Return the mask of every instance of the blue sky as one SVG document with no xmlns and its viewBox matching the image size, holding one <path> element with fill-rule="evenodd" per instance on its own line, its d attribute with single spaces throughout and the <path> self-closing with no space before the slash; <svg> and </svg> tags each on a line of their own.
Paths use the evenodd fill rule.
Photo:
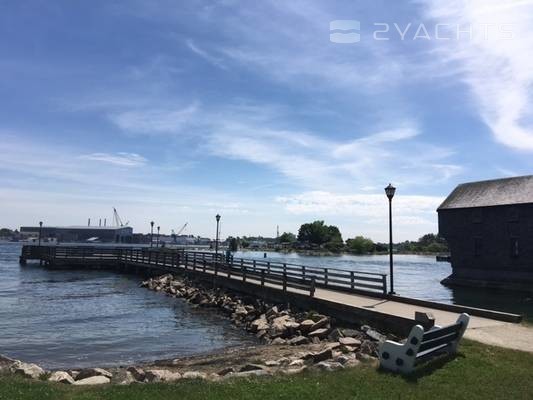
<svg viewBox="0 0 533 400">
<path fill-rule="evenodd" d="M 379 241 L 387 239 L 387 201 L 382 190 L 390 181 L 399 188 L 395 200 L 395 237 L 402 240 L 437 231 L 436 207 L 459 182 L 531 173 L 533 145 L 532 87 L 533 79 L 533 5 L 531 1 L 404 1 L 142 1 L 4 1 L 0 6 L 0 191 L 2 205 L 0 225 L 13 228 L 43 220 L 50 225 L 86 224 L 87 219 L 110 218 L 113 205 L 137 231 L 147 231 L 152 218 L 167 233 L 189 221 L 188 233 L 214 236 L 214 214 L 222 214 L 222 235 L 275 235 L 275 230 L 296 232 L 301 223 L 317 219 L 338 225 L 346 238 L 360 233 Z M 330 22 L 334 20 L 359 20 L 359 43 L 330 42 Z"/>
</svg>

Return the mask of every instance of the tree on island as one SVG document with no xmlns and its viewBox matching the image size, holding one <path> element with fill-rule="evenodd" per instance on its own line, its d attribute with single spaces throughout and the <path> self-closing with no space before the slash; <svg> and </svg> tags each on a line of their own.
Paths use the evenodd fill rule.
<svg viewBox="0 0 533 400">
<path fill-rule="evenodd" d="M 331 225 L 326 225 L 322 220 L 318 220 L 311 223 L 302 224 L 298 233 L 298 241 L 311 244 L 313 245 L 322 246 L 331 251 L 340 251 L 344 246 L 343 239 L 338 227 Z"/>
<path fill-rule="evenodd" d="M 360 236 L 354 237 L 356 238 L 346 240 L 346 244 L 348 251 L 352 252 L 356 254 L 364 254 L 373 253 L 376 249 L 376 245 L 371 239 Z"/>
<path fill-rule="evenodd" d="M 283 234 L 279 236 L 278 241 L 278 243 L 292 243 L 296 242 L 297 238 L 296 237 L 293 233 L 288 232 L 284 232 Z"/>
</svg>

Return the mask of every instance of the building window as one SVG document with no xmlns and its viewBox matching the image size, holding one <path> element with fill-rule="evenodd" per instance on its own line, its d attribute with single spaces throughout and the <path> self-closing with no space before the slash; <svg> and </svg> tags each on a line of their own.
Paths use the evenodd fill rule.
<svg viewBox="0 0 533 400">
<path fill-rule="evenodd" d="M 481 237 L 477 237 L 475 238 L 474 239 L 474 256 L 478 257 L 482 255 L 482 250 L 483 244 L 482 239 Z"/>
<path fill-rule="evenodd" d="M 520 252 L 519 245 L 519 239 L 517 238 L 511 238 L 510 246 L 511 256 L 511 257 L 515 258 L 519 257 L 519 250 Z"/>
</svg>

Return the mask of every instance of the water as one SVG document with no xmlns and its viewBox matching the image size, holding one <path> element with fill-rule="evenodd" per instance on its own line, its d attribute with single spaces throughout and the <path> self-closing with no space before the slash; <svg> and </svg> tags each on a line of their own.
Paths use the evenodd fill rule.
<svg viewBox="0 0 533 400">
<path fill-rule="evenodd" d="M 444 262 L 436 262 L 435 256 L 406 255 L 394 255 L 394 288 L 397 295 L 451 304 L 457 304 L 514 313 L 523 314 L 526 321 L 533 322 L 533 295 L 529 294 L 476 288 L 449 288 L 441 284 L 440 281 L 450 275 L 452 271 L 450 263 Z M 389 255 L 356 256 L 352 255 L 330 256 L 309 256 L 296 253 L 285 253 L 267 252 L 267 259 L 280 262 L 292 263 L 301 265 L 389 274 Z M 235 252 L 234 257 L 264 259 L 264 252 L 251 251 Z"/>
<path fill-rule="evenodd" d="M 49 270 L 34 264 L 20 267 L 18 262 L 21 246 L 17 244 L 0 244 L 0 353 L 42 365 L 47 368 L 65 368 L 91 366 L 112 366 L 203 353 L 245 343 L 253 343 L 255 339 L 238 328 L 232 326 L 228 319 L 215 311 L 194 308 L 180 299 L 176 299 L 138 287 L 139 277 L 106 271 L 82 271 Z M 528 321 L 533 322 L 533 300 L 530 295 L 468 288 L 449 289 L 439 282 L 452 272 L 449 263 L 437 263 L 434 257 L 406 255 L 396 255 L 395 260 L 395 290 L 400 295 L 435 301 L 479 307 L 524 314 Z M 383 273 L 388 273 L 388 256 L 306 256 L 297 254 L 267 253 L 268 259 L 304 265 Z M 263 258 L 263 252 L 237 252 L 234 257 Z"/>
<path fill-rule="evenodd" d="M 137 286 L 141 278 L 105 271 L 82 271 L 48 270 L 32 264 L 20 268 L 18 261 L 21 246 L 16 244 L 0 244 L 0 353 L 30 362 L 35 362 L 47 368 L 67 368 L 91 366 L 113 366 L 203 353 L 241 344 L 254 342 L 254 338 L 232 325 L 226 317 L 212 310 L 194 308 L 182 300 L 169 297 Z"/>
</svg>

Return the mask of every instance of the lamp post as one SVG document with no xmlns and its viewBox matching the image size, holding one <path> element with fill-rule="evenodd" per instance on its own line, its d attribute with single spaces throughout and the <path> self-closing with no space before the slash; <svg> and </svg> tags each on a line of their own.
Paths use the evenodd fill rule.
<svg viewBox="0 0 533 400">
<path fill-rule="evenodd" d="M 159 247 L 159 243 L 160 231 L 160 226 L 157 226 L 157 236 L 156 247 Z"/>
<path fill-rule="evenodd" d="M 396 188 L 390 184 L 385 188 L 385 192 L 387 197 L 389 201 L 389 249 L 390 271 L 390 289 L 389 294 L 395 294 L 394 290 L 393 267 L 393 247 L 392 224 L 392 200 L 395 194 Z"/>
<path fill-rule="evenodd" d="M 154 221 L 152 221 L 150 222 L 151 228 L 150 243 L 150 247 L 153 247 L 153 233 Z"/>
<path fill-rule="evenodd" d="M 43 223 L 41 220 L 39 223 L 39 232 L 38 245 L 41 246 L 42 229 Z"/>
<path fill-rule="evenodd" d="M 218 252 L 219 234 L 219 222 L 221 217 L 218 213 L 215 218 L 216 218 L 217 225 L 216 226 L 216 233 L 215 248 L 215 252 L 217 258 L 218 256 Z"/>
</svg>

